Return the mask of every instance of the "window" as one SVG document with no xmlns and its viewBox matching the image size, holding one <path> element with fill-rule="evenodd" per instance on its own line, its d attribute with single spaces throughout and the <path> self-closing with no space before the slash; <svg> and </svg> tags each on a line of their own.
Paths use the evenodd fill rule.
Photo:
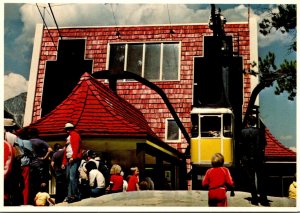
<svg viewBox="0 0 300 213">
<path fill-rule="evenodd" d="M 110 44 L 109 63 L 108 70 L 126 70 L 141 76 L 149 80 L 157 80 L 161 81 L 172 80 L 179 80 L 179 43 L 173 42 L 169 42 L 167 43 L 139 43 L 117 44 Z"/>
<path fill-rule="evenodd" d="M 220 137 L 221 129 L 221 116 L 201 116 L 201 125 L 200 123 L 201 129 L 201 137 Z"/>
<path fill-rule="evenodd" d="M 133 44 L 128 46 L 128 50 L 127 65 L 127 69 L 125 70 L 129 70 L 129 71 L 141 76 L 142 74 L 143 56 L 143 45 L 141 44 Z"/>
<path fill-rule="evenodd" d="M 232 120 L 231 114 L 224 114 L 223 117 L 223 133 L 224 137 L 232 137 L 232 123 L 231 118 Z"/>
<path fill-rule="evenodd" d="M 198 114 L 192 114 L 191 116 L 191 120 L 192 124 L 191 133 L 192 137 L 198 137 L 199 135 L 199 122 L 198 118 L 199 120 Z"/>
<path fill-rule="evenodd" d="M 177 125 L 176 121 L 173 119 L 167 119 L 166 122 L 166 141 L 177 141 L 179 142 L 181 140 L 180 135 L 180 131 L 178 126 Z"/>
<path fill-rule="evenodd" d="M 110 57 L 109 62 L 109 66 L 111 70 L 116 70 L 120 68 L 124 67 L 125 51 L 125 46 L 124 44 L 122 45 L 111 45 L 110 48 L 110 54 L 114 55 L 114 57 Z"/>
</svg>

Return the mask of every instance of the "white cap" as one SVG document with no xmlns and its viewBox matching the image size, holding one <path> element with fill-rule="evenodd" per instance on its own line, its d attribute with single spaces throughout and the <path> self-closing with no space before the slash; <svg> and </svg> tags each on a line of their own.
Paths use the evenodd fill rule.
<svg viewBox="0 0 300 213">
<path fill-rule="evenodd" d="M 74 125 L 71 123 L 66 123 L 64 128 L 74 128 Z"/>
</svg>

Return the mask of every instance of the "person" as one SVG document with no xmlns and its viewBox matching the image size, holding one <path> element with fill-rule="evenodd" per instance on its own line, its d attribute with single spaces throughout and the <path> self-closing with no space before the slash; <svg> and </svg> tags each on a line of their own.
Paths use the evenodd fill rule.
<svg viewBox="0 0 300 213">
<path fill-rule="evenodd" d="M 250 116 L 247 122 L 248 126 L 241 130 L 241 163 L 242 167 L 246 170 L 247 177 L 249 178 L 249 183 L 251 195 L 252 198 L 250 202 L 254 205 L 258 205 L 259 203 L 264 206 L 269 206 L 269 204 L 266 193 L 265 187 L 266 183 L 265 184 L 264 165 L 264 154 L 266 143 L 264 132 L 257 127 L 255 127 L 256 123 L 256 116 Z M 260 195 L 258 198 L 258 194 Z"/>
<path fill-rule="evenodd" d="M 296 179 L 296 173 L 293 180 L 294 181 L 290 184 L 289 189 L 289 196 L 287 196 L 291 199 L 296 199 L 297 186 Z"/>
<path fill-rule="evenodd" d="M 87 162 L 88 156 L 88 151 L 84 151 L 82 157 L 78 170 L 79 174 L 79 180 L 78 185 L 80 200 L 90 197 L 90 190 L 88 176 L 87 171 L 85 166 Z"/>
<path fill-rule="evenodd" d="M 149 190 L 153 190 L 155 189 L 154 185 L 154 181 L 152 180 L 153 176 L 153 171 L 151 170 L 146 169 L 144 172 L 144 176 L 143 180 L 147 181 L 148 183 L 148 188 Z"/>
<path fill-rule="evenodd" d="M 37 206 L 49 206 L 49 204 L 55 205 L 55 202 L 50 196 L 46 189 L 46 186 L 48 186 L 44 183 L 41 184 L 41 188 L 40 190 L 36 195 L 34 199 L 34 205 Z"/>
<path fill-rule="evenodd" d="M 202 186 L 204 187 L 208 187 L 208 205 L 211 206 L 218 206 L 216 207 L 224 206 L 228 206 L 226 192 L 228 187 L 233 187 L 234 183 L 229 170 L 228 168 L 224 167 L 224 157 L 221 153 L 217 153 L 212 156 L 211 162 L 212 168 L 208 169 L 202 181 Z"/>
<path fill-rule="evenodd" d="M 17 141 L 17 136 L 15 133 L 16 128 L 16 124 L 13 119 L 9 118 L 4 118 L 4 133 L 5 163 L 6 163 L 4 169 L 9 169 L 3 171 L 7 172 L 4 177 L 5 177 L 4 184 L 4 206 L 11 206 L 22 205 L 24 200 L 23 199 L 22 190 L 21 188 L 23 180 L 21 167 L 20 160 L 15 158 L 17 151 L 18 144 Z"/>
<path fill-rule="evenodd" d="M 4 185 L 4 206 L 7 206 L 12 205 L 12 200 L 11 200 L 13 193 L 12 189 L 15 184 L 13 181 L 13 177 L 16 175 L 13 167 L 14 157 L 14 152 L 13 145 L 8 142 L 5 139 L 4 142 Z"/>
<path fill-rule="evenodd" d="M 122 192 L 123 190 L 123 176 L 121 174 L 121 170 L 122 172 L 121 166 L 117 164 L 113 164 L 110 171 L 110 184 L 107 188 L 107 191 L 111 192 L 109 193 L 113 193 Z"/>
<path fill-rule="evenodd" d="M 14 146 L 17 141 L 17 137 L 15 133 L 16 128 L 16 124 L 13 119 L 9 118 L 4 118 L 4 139 L 12 145 Z"/>
<path fill-rule="evenodd" d="M 50 147 L 48 143 L 39 137 L 39 130 L 36 128 L 29 128 L 29 139 L 32 144 L 32 147 L 35 154 L 35 158 L 32 161 L 30 165 L 30 172 L 31 180 L 30 190 L 31 188 L 30 197 L 30 204 L 34 204 L 34 198 L 36 194 L 39 190 L 42 183 L 48 183 L 50 179 L 50 161 L 51 163 L 50 155 L 53 151 L 51 147 Z"/>
<path fill-rule="evenodd" d="M 144 190 L 149 190 L 149 186 L 147 181 L 146 180 L 142 180 L 139 184 L 139 188 L 142 192 Z"/>
<path fill-rule="evenodd" d="M 91 197 L 97 197 L 105 194 L 105 189 L 106 191 L 105 184 L 105 179 L 103 175 L 97 168 L 96 164 L 93 162 L 86 164 L 86 167 L 89 180 L 90 192 Z"/>
<path fill-rule="evenodd" d="M 132 167 L 131 169 L 132 175 L 129 177 L 128 182 L 127 192 L 133 191 L 137 191 L 141 190 L 139 188 L 139 171 L 138 167 Z"/>
<path fill-rule="evenodd" d="M 79 200 L 78 179 L 78 168 L 81 161 L 82 156 L 81 139 L 80 134 L 76 131 L 75 130 L 75 126 L 71 123 L 67 122 L 69 123 L 66 123 L 64 128 L 68 134 L 66 141 L 64 154 L 62 166 L 62 170 L 66 168 L 66 172 L 68 189 L 68 193 L 66 199 L 65 197 L 65 201 L 69 203 L 74 202 Z"/>
<path fill-rule="evenodd" d="M 30 141 L 29 140 L 29 131 L 27 126 L 23 128 L 16 132 L 18 137 L 17 140 L 18 146 L 22 149 L 24 154 L 22 158 L 20 160 L 21 169 L 21 173 L 23 178 L 22 185 L 23 205 L 27 205 L 29 204 L 30 188 L 31 177 L 30 176 L 30 167 L 31 159 L 34 157 L 32 145 Z"/>
<path fill-rule="evenodd" d="M 147 180 L 148 185 L 148 189 L 150 190 L 154 190 L 154 183 L 151 177 L 150 176 L 146 176 L 148 177 L 145 177 L 146 182 Z"/>
<path fill-rule="evenodd" d="M 128 187 L 128 183 L 125 179 L 124 177 L 124 173 L 122 170 L 120 174 L 123 178 L 123 192 L 126 192 Z"/>
<path fill-rule="evenodd" d="M 98 169 L 103 175 L 105 179 L 105 185 L 107 188 L 110 184 L 110 170 L 107 165 L 106 161 L 102 158 L 101 158 L 98 156 L 97 156 L 94 158 L 95 160 L 98 164 Z"/>
<path fill-rule="evenodd" d="M 57 142 L 54 146 L 54 154 L 52 155 L 51 162 L 51 166 L 56 182 L 56 187 L 55 202 L 58 203 L 63 202 L 63 201 L 67 194 L 66 191 L 66 173 L 65 169 L 62 169 L 61 167 L 63 159 L 64 151 L 64 147 L 62 147 L 62 145 L 58 143 Z"/>
<path fill-rule="evenodd" d="M 86 152 L 87 158 L 87 162 L 90 162 L 91 161 L 95 163 L 98 170 L 99 166 L 99 162 L 100 161 L 96 160 L 96 153 L 92 150 L 87 150 Z"/>
</svg>

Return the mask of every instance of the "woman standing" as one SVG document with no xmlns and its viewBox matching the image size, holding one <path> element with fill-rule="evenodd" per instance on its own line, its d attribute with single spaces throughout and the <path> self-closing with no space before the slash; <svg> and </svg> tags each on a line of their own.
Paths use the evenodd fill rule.
<svg viewBox="0 0 300 213">
<path fill-rule="evenodd" d="M 29 201 L 30 181 L 30 163 L 33 156 L 33 150 L 31 142 L 29 140 L 29 134 L 28 129 L 29 128 L 25 127 L 24 128 L 17 131 L 17 142 L 19 146 L 23 151 L 24 152 L 24 156 L 20 159 L 22 175 L 23 179 L 22 189 L 23 199 L 23 205 L 28 205 L 30 201 Z"/>
</svg>

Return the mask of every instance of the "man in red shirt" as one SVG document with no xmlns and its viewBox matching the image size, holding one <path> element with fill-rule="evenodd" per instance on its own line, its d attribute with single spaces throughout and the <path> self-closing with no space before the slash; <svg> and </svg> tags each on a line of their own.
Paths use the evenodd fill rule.
<svg viewBox="0 0 300 213">
<path fill-rule="evenodd" d="M 77 176 L 78 169 L 82 156 L 81 142 L 81 138 L 78 132 L 75 131 L 75 126 L 71 123 L 66 123 L 65 125 L 65 129 L 68 134 L 67 141 L 66 140 L 64 155 L 62 165 L 62 169 L 66 169 L 67 178 L 68 186 L 68 195 L 66 199 L 64 200 L 69 203 L 74 202 L 79 200 L 78 179 L 78 174 Z"/>
</svg>

